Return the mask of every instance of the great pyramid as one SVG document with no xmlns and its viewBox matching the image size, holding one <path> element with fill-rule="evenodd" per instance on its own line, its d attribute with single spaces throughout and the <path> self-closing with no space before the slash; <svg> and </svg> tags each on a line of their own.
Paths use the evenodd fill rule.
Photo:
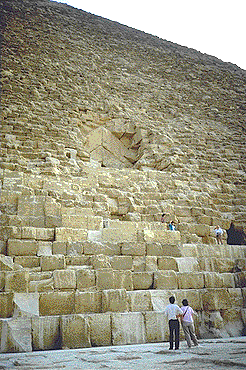
<svg viewBox="0 0 246 370">
<path fill-rule="evenodd" d="M 197 312 L 196 329 L 198 337 L 205 338 L 242 335 L 245 331 L 246 313 L 246 153 L 245 149 L 246 87 L 246 72 L 235 65 L 114 22 L 53 1 L 10 0 L 0 1 L 2 42 L 1 59 L 2 104 L 1 121 L 1 202 L 0 279 L 0 334 L 1 352 L 13 352 L 167 341 L 168 333 L 162 311 L 172 293 L 179 304 L 185 297 Z M 218 224 L 223 230 L 223 244 L 216 244 L 215 229 Z M 169 230 L 168 225 L 172 219 L 177 230 Z"/>
</svg>

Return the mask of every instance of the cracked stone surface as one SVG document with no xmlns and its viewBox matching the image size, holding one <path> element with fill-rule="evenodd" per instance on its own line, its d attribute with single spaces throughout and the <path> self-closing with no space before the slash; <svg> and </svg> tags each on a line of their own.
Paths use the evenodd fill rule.
<svg viewBox="0 0 246 370">
<path fill-rule="evenodd" d="M 199 347 L 187 348 L 186 342 L 181 342 L 179 351 L 168 351 L 168 343 L 162 343 L 109 347 L 92 348 L 88 349 L 64 350 L 39 352 L 7 354 L 0 354 L 0 370 L 15 369 L 23 370 L 40 369 L 54 370 L 59 369 L 73 369 L 90 370 L 97 369 L 134 370 L 141 369 L 157 370 L 166 369 L 171 365 L 173 370 L 183 368 L 187 370 L 191 370 L 199 368 L 199 370 L 222 370 L 226 369 L 241 370 L 246 368 L 246 337 L 236 337 L 231 338 L 199 340 Z"/>
</svg>

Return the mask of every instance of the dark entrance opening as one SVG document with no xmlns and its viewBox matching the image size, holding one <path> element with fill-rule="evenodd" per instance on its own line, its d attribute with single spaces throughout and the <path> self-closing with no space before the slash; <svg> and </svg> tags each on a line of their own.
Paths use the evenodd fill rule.
<svg viewBox="0 0 246 370">
<path fill-rule="evenodd" d="M 246 235 L 243 229 L 243 227 L 237 226 L 235 226 L 232 222 L 230 226 L 230 227 L 227 231 L 227 236 L 228 234 L 227 240 L 227 244 L 232 245 L 245 245 L 246 243 Z"/>
</svg>

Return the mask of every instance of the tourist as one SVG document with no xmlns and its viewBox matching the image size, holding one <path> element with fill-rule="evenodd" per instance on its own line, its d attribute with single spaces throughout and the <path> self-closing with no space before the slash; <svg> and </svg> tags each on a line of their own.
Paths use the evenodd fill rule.
<svg viewBox="0 0 246 370">
<path fill-rule="evenodd" d="M 161 217 L 161 223 L 165 223 L 165 215 L 167 214 L 163 213 Z"/>
<path fill-rule="evenodd" d="M 170 304 L 167 305 L 164 311 L 165 316 L 167 316 L 169 327 L 169 341 L 170 345 L 169 350 L 173 350 L 174 334 L 175 332 L 175 350 L 179 350 L 179 342 L 180 324 L 178 318 L 182 316 L 183 312 L 178 305 L 174 304 L 175 300 L 175 296 L 171 296 L 169 299 Z"/>
<path fill-rule="evenodd" d="M 188 347 L 190 348 L 193 340 L 194 345 L 197 346 L 198 344 L 197 338 L 195 334 L 194 322 L 193 317 L 194 315 L 198 315 L 194 311 L 188 304 L 188 303 L 187 299 L 183 299 L 182 303 L 183 305 L 181 309 L 183 313 L 181 323 L 184 332 Z"/>
<path fill-rule="evenodd" d="M 224 231 L 220 228 L 219 224 L 214 230 L 216 235 L 216 239 L 218 244 L 223 244 L 222 238 L 223 232 Z"/>
<path fill-rule="evenodd" d="M 174 231 L 176 231 L 176 227 L 175 226 L 174 221 L 171 221 L 169 224 L 169 230 Z"/>
</svg>

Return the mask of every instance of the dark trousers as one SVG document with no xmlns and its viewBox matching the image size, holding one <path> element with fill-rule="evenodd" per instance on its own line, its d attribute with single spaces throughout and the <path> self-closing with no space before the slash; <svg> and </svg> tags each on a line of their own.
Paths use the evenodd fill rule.
<svg viewBox="0 0 246 370">
<path fill-rule="evenodd" d="M 170 334 L 169 339 L 170 345 L 170 349 L 173 349 L 174 335 L 175 332 L 175 349 L 178 349 L 179 347 L 179 339 L 180 327 L 179 320 L 177 319 L 175 320 L 169 320 L 169 330 Z"/>
</svg>

